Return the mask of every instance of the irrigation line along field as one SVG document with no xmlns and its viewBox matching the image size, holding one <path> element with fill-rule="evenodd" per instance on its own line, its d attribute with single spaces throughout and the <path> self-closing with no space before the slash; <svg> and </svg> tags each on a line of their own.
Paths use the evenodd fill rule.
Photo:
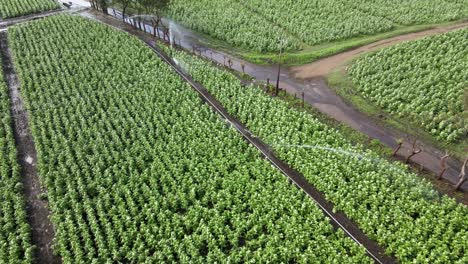
<svg viewBox="0 0 468 264">
<path fill-rule="evenodd" d="M 8 46 L 7 36 L 6 32 L 0 32 L 0 51 L 3 63 L 3 70 L 8 87 L 12 103 L 11 109 L 13 124 L 14 137 L 18 153 L 18 161 L 23 184 L 27 207 L 26 209 L 30 226 L 32 231 L 32 242 L 37 248 L 35 256 L 38 263 L 46 263 L 50 264 L 61 263 L 61 259 L 54 255 L 52 249 L 53 240 L 55 233 L 53 226 L 49 218 L 50 214 L 47 203 L 39 197 L 42 192 L 36 164 L 37 160 L 37 154 L 32 135 L 29 128 L 29 118 L 20 94 L 20 84 L 15 71 L 11 55 Z"/>
<path fill-rule="evenodd" d="M 229 114 L 215 97 L 209 93 L 207 89 L 195 81 L 188 75 L 170 58 L 163 52 L 139 34 L 134 34 L 138 37 L 150 48 L 199 94 L 202 100 L 210 106 L 226 120 L 226 122 L 236 129 L 243 137 L 246 140 L 261 152 L 264 157 L 268 160 L 295 184 L 299 188 L 303 190 L 319 207 L 331 220 L 332 225 L 343 230 L 345 234 L 355 241 L 359 245 L 364 247 L 368 255 L 377 263 L 396 263 L 396 260 L 392 257 L 385 255 L 385 250 L 379 246 L 376 242 L 370 239 L 361 231 L 357 225 L 341 213 L 334 213 L 332 204 L 326 200 L 322 194 L 305 179 L 305 177 L 275 156 L 272 152 L 270 147 L 261 140 L 250 133 L 248 129 L 240 122 Z M 115 25 L 100 16 L 93 16 L 97 20 L 131 34 L 134 33 L 126 24 L 124 28 Z"/>
<path fill-rule="evenodd" d="M 371 240 L 350 220 L 343 214 L 337 213 L 333 213 L 333 205 L 327 201 L 317 189 L 307 182 L 305 177 L 275 156 L 272 152 L 270 147 L 261 140 L 250 133 L 246 127 L 236 119 L 229 115 L 220 102 L 211 95 L 204 87 L 197 83 L 180 69 L 170 58 L 157 48 L 151 47 L 155 53 L 167 63 L 185 80 L 199 93 L 203 100 L 226 120 L 230 124 L 251 144 L 256 148 L 277 168 L 293 182 L 298 187 L 311 197 L 322 210 L 332 221 L 333 225 L 340 228 L 351 238 L 358 244 L 364 247 L 369 255 L 378 263 L 392 263 L 396 261 L 384 255 L 384 250 L 377 245 L 377 243 Z"/>
</svg>

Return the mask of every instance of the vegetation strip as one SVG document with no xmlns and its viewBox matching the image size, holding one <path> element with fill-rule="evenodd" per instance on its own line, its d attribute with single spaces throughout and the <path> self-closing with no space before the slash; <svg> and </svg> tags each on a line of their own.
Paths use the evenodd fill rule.
<svg viewBox="0 0 468 264">
<path fill-rule="evenodd" d="M 7 259 L 6 263 L 15 263 L 18 261 L 22 263 L 31 263 L 33 258 L 40 263 L 49 263 L 51 264 L 60 263 L 60 259 L 53 255 L 52 248 L 52 243 L 54 236 L 54 229 L 48 217 L 49 213 L 47 202 L 41 199 L 41 186 L 36 168 L 37 156 L 33 140 L 28 127 L 28 116 L 22 101 L 19 89 L 20 84 L 16 75 L 11 56 L 9 51 L 6 33 L 0 33 L 0 50 L 3 63 L 3 69 L 9 89 L 9 94 L 12 101 L 11 107 L 13 131 L 14 138 L 17 148 L 17 158 L 19 165 L 19 171 L 17 171 L 16 165 L 10 164 L 12 172 L 21 174 L 22 185 L 15 185 L 16 191 L 24 191 L 26 198 L 25 204 L 21 198 L 17 198 L 20 202 L 19 206 L 15 206 L 16 213 L 18 219 L 24 218 L 22 205 L 26 207 L 27 217 L 32 233 L 26 224 L 22 224 L 16 232 L 21 232 L 19 239 L 23 239 L 22 248 L 23 254 L 19 249 L 15 249 L 15 245 L 8 240 L 14 241 L 18 238 L 6 237 L 0 239 L 0 243 L 8 245 L 12 251 L 17 250 L 17 255 L 8 255 L 0 256 L 0 261 L 3 257 Z M 28 245 L 32 242 L 35 247 L 36 252 Z M 30 231 L 32 234 L 32 241 L 30 242 Z M 4 169 L 8 172 L 8 167 Z M 2 177 L 7 176 L 2 173 Z"/>
</svg>

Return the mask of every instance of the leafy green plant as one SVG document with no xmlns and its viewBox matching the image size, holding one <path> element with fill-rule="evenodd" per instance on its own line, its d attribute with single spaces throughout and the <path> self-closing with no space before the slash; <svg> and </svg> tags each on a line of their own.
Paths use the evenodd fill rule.
<svg viewBox="0 0 468 264">
<path fill-rule="evenodd" d="M 350 67 L 349 73 L 359 94 L 395 116 L 404 117 L 412 121 L 414 125 L 421 127 L 439 140 L 450 142 L 454 142 L 460 139 L 468 133 L 468 120 L 464 115 L 464 104 L 463 100 L 464 90 L 468 85 L 468 51 L 466 47 L 466 41 L 468 37 L 468 29 L 463 29 L 448 33 L 425 38 L 421 40 L 403 43 L 366 56 L 360 59 Z"/>
<path fill-rule="evenodd" d="M 427 0 L 361 0 L 353 1 L 331 0 L 288 1 L 272 0 L 219 0 L 215 1 L 203 0 L 172 0 L 166 13 L 172 18 L 192 29 L 228 43 L 229 45 L 255 54 L 248 54 L 248 57 L 256 57 L 260 59 L 267 53 L 277 52 L 281 49 L 288 51 L 306 50 L 319 45 L 401 29 L 404 26 L 445 22 L 464 18 L 468 16 L 467 0 L 443 0 L 439 1 Z M 331 47 L 323 53 L 334 53 Z M 284 46 L 278 44 L 283 40 Z"/>
</svg>

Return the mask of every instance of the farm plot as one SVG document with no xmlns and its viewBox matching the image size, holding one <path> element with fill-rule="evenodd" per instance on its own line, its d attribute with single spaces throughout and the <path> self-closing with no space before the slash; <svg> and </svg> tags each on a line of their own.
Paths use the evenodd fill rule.
<svg viewBox="0 0 468 264">
<path fill-rule="evenodd" d="M 312 46 L 313 45 L 332 41 L 345 39 L 366 34 L 374 34 L 392 29 L 394 25 L 391 21 L 381 17 L 370 15 L 360 10 L 351 8 L 346 2 L 340 1 L 319 0 L 313 1 L 279 1 L 257 0 L 249 0 L 245 1 L 239 1 L 245 6 L 253 10 L 270 21 L 296 36 L 300 40 Z"/>
<path fill-rule="evenodd" d="M 65 263 L 100 263 L 111 262 L 130 263 L 191 262 L 196 263 L 217 262 L 224 263 L 265 262 L 370 263 L 363 250 L 341 232 L 334 230 L 327 219 L 305 194 L 294 187 L 276 170 L 200 100 L 195 92 L 149 49 L 134 37 L 89 20 L 73 16 L 56 16 L 9 29 L 9 37 L 22 86 L 22 91 L 32 122 L 32 132 L 36 142 L 40 175 L 48 190 L 48 198 L 57 235 L 55 249 Z"/>
<path fill-rule="evenodd" d="M 0 0 L 0 18 L 9 18 L 16 17 L 20 16 L 52 10 L 60 8 L 60 6 L 57 1 L 53 0 Z"/>
<path fill-rule="evenodd" d="M 326 0 L 303 1 L 263 0 L 232 1 L 228 0 L 211 1 L 205 0 L 190 1 L 172 0 L 167 11 L 167 15 L 192 29 L 226 42 L 235 48 L 240 48 L 253 53 L 276 52 L 282 48 L 287 51 L 297 51 L 302 50 L 307 53 L 310 48 L 323 44 L 368 36 L 390 31 L 413 25 L 438 23 L 460 19 L 468 17 L 468 0 L 443 0 L 439 1 L 425 0 L 406 0 L 402 1 L 390 0 L 360 0 L 356 1 Z"/>
<path fill-rule="evenodd" d="M 294 38 L 284 34 L 282 29 L 278 26 L 271 24 L 264 18 L 255 13 L 250 11 L 235 1 L 225 0 L 214 1 L 206 0 L 189 1 L 175 0 L 170 3 L 168 11 L 168 15 L 190 28 L 224 41 L 235 47 L 245 48 L 257 52 L 269 52 L 279 50 L 280 45 L 286 50 L 300 49 L 300 44 L 298 40 Z"/>
<path fill-rule="evenodd" d="M 238 118 L 255 134 L 272 146 L 280 157 L 300 172 L 335 204 L 336 208 L 358 223 L 363 231 L 370 237 L 378 242 L 398 258 L 401 263 L 466 263 L 468 259 L 466 253 L 468 249 L 468 233 L 466 225 L 468 221 L 468 208 L 445 196 L 439 196 L 429 183 L 407 171 L 405 167 L 397 163 L 390 163 L 380 158 L 375 154 L 358 146 L 353 146 L 339 132 L 328 127 L 303 112 L 288 108 L 285 102 L 272 98 L 256 87 L 243 87 L 238 79 L 229 72 L 213 67 L 211 63 L 181 52 L 173 51 L 180 65 L 185 65 L 187 71 L 221 101 L 230 113 Z"/>
<path fill-rule="evenodd" d="M 10 102 L 8 89 L 3 77 L 3 71 L 0 71 L 0 195 L 1 199 L 0 214 L 0 263 L 32 263 L 33 257 L 33 249 L 31 245 L 31 236 L 30 227 L 27 222 L 25 202 L 17 158 L 17 152 L 13 135 L 11 114 L 10 113 Z M 0 66 L 2 65 L 0 57 Z"/>
<path fill-rule="evenodd" d="M 468 38 L 468 28 L 440 35 L 429 37 L 421 40 L 403 43 L 363 57 L 353 64 L 349 71 L 357 92 L 363 97 L 370 100 L 381 108 L 398 117 L 408 118 L 415 125 L 422 128 L 439 140 L 450 142 L 457 141 L 468 134 L 468 121 L 466 117 L 467 109 L 465 109 L 463 96 L 468 86 L 468 51 L 466 43 Z"/>
</svg>

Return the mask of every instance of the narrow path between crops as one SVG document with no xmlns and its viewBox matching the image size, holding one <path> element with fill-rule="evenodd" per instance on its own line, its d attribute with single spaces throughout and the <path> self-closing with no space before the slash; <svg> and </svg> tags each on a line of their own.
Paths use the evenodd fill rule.
<svg viewBox="0 0 468 264">
<path fill-rule="evenodd" d="M 378 140 L 390 148 L 396 148 L 398 140 L 404 139 L 402 147 L 398 153 L 399 157 L 403 159 L 412 152 L 412 136 L 396 129 L 385 127 L 372 117 L 362 113 L 347 103 L 329 87 L 323 76 L 301 79 L 295 77 L 298 73 L 297 67 L 292 69 L 286 68 L 281 68 L 280 88 L 292 95 L 301 96 L 304 92 L 304 100 L 321 112 L 338 121 L 346 124 L 354 129 L 359 131 L 373 139 Z M 180 25 L 174 21 L 165 19 L 164 23 L 169 26 L 171 34 L 171 41 L 181 47 L 213 61 L 222 66 L 227 64 L 230 59 L 232 63 L 231 68 L 236 71 L 245 73 L 259 81 L 266 81 L 270 79 L 270 83 L 275 83 L 279 67 L 268 65 L 257 65 L 235 57 L 228 53 L 210 48 L 206 45 L 209 41 L 195 32 Z M 413 40 L 427 36 L 447 32 L 461 28 L 468 27 L 468 21 L 464 23 L 431 29 L 416 33 L 412 33 L 380 41 L 349 51 L 344 55 L 338 54 L 310 64 L 311 72 L 315 67 L 320 68 L 321 63 L 327 60 L 332 61 L 324 66 L 327 70 L 319 70 L 323 73 L 329 72 L 334 66 L 338 67 L 346 63 L 346 59 L 351 59 L 363 52 L 375 50 L 390 45 L 405 41 Z M 429 144 L 418 141 L 418 146 L 424 150 L 411 159 L 411 164 L 417 168 L 426 170 L 436 175 L 440 174 L 440 159 L 446 152 Z M 450 157 L 447 161 L 447 169 L 443 178 L 449 183 L 454 185 L 458 182 L 458 178 L 462 164 L 459 160 Z M 108 13 L 121 20 L 122 16 L 120 11 L 110 8 Z M 468 181 L 461 186 L 461 191 L 468 193 Z M 144 28 L 150 35 L 154 29 L 147 23 Z M 126 23 L 132 23 L 134 19 L 126 17 Z M 443 191 L 451 195 L 452 190 Z M 315 74 L 310 72 L 310 76 Z"/>
<path fill-rule="evenodd" d="M 18 153 L 18 157 L 26 201 L 26 209 L 29 223 L 32 230 L 32 242 L 37 248 L 35 254 L 38 263 L 46 263 L 50 264 L 61 263 L 61 259 L 53 254 L 52 249 L 54 234 L 54 229 L 52 224 L 48 217 L 50 213 L 47 202 L 39 198 L 42 191 L 37 169 L 37 155 L 34 142 L 28 124 L 29 118 L 20 94 L 20 84 L 15 71 L 10 51 L 8 47 L 7 34 L 3 31 L 0 35 L 0 51 L 3 63 L 3 70 L 8 87 L 12 103 L 11 111 L 12 115 L 14 136 Z"/>
<path fill-rule="evenodd" d="M 33 20 L 39 19 L 58 14 L 63 13 L 69 13 L 80 12 L 86 10 L 87 7 L 79 5 L 71 5 L 73 6 L 69 9 L 63 8 L 55 10 L 40 13 L 27 15 L 19 17 L 1 20 L 0 21 L 0 32 L 4 31 L 10 26 L 12 26 L 16 24 L 27 22 Z M 69 2 L 67 1 L 61 1 L 64 2 Z"/>
<path fill-rule="evenodd" d="M 202 100 L 218 113 L 242 135 L 244 139 L 258 149 L 263 155 L 268 160 L 295 184 L 299 188 L 312 198 L 323 212 L 329 217 L 333 226 L 341 229 L 352 239 L 358 244 L 364 247 L 369 255 L 377 263 L 396 263 L 396 260 L 392 257 L 385 255 L 385 250 L 374 241 L 367 237 L 353 221 L 348 218 L 341 212 L 333 213 L 334 206 L 324 198 L 325 196 L 306 180 L 306 178 L 274 155 L 271 147 L 255 136 L 239 121 L 228 113 L 221 103 L 200 84 L 196 82 L 188 75 L 170 58 L 158 48 L 154 40 L 149 36 L 122 22 L 107 16 L 94 12 L 88 12 L 83 15 L 131 34 L 137 37 L 147 44 L 160 58 L 172 67 L 174 71 L 182 77 L 200 96 Z"/>
</svg>

